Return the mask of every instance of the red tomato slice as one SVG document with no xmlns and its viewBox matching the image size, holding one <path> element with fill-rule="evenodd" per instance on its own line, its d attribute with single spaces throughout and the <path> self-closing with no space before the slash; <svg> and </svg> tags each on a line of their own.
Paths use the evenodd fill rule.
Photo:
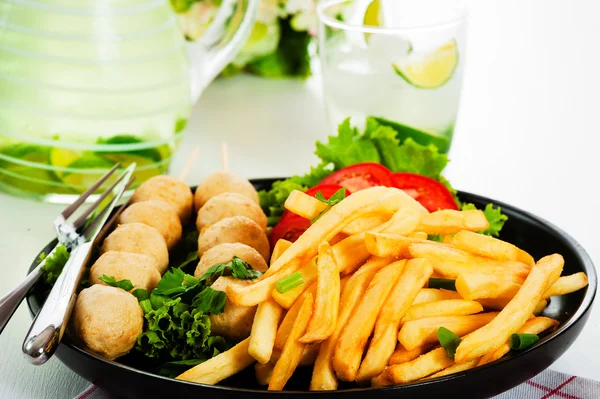
<svg viewBox="0 0 600 399">
<path fill-rule="evenodd" d="M 321 191 L 323 196 L 327 199 L 331 198 L 337 191 L 343 188 L 342 186 L 333 184 L 320 184 L 316 186 L 305 191 L 305 193 L 313 197 L 316 197 L 317 192 Z M 283 213 L 280 220 L 283 220 L 291 215 L 296 215 L 286 209 Z M 346 189 L 346 197 L 351 194 L 350 190 Z"/>
<path fill-rule="evenodd" d="M 320 184 L 336 184 L 345 187 L 352 192 L 360 191 L 360 190 L 375 186 L 391 186 L 391 173 L 385 166 L 375 163 L 361 163 L 346 167 L 335 172 L 322 180 Z"/>
<path fill-rule="evenodd" d="M 282 238 L 294 243 L 311 225 L 310 220 L 290 212 L 288 216 L 284 219 L 283 216 L 280 221 L 271 231 L 269 238 L 271 249 L 273 249 L 278 240 Z"/>
<path fill-rule="evenodd" d="M 391 178 L 392 186 L 401 189 L 414 198 L 430 212 L 436 211 L 440 209 L 451 209 L 458 210 L 458 207 L 451 193 L 444 185 L 437 181 L 428 177 L 411 173 L 392 173 Z"/>
</svg>

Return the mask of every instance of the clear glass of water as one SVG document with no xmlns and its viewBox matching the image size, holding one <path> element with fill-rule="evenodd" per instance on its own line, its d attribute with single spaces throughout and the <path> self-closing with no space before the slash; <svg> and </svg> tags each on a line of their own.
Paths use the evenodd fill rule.
<svg viewBox="0 0 600 399">
<path fill-rule="evenodd" d="M 424 142 L 434 142 L 443 153 L 449 150 L 457 117 L 465 57 L 465 12 L 453 1 L 413 0 L 325 0 L 319 4 L 317 11 L 319 19 L 319 51 L 326 108 L 332 131 L 348 116 L 357 127 L 363 125 L 367 117 L 375 117 L 384 123 L 391 124 L 397 129 L 405 130 L 411 137 L 422 137 Z"/>
</svg>

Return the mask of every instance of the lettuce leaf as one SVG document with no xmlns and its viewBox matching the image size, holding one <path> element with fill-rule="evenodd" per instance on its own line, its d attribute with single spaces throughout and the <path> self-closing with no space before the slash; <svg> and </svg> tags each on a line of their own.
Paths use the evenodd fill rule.
<svg viewBox="0 0 600 399">
<path fill-rule="evenodd" d="M 481 232 L 481 233 L 486 235 L 498 237 L 500 232 L 508 218 L 508 216 L 502 214 L 500 206 L 496 207 L 491 203 L 488 203 L 484 209 L 483 212 L 490 225 L 489 228 Z M 462 210 L 473 210 L 477 209 L 475 205 L 470 203 L 462 205 Z"/>
<path fill-rule="evenodd" d="M 65 246 L 60 245 L 55 248 L 54 253 L 48 256 L 44 253 L 40 254 L 38 261 L 40 262 L 45 259 L 45 264 L 42 268 L 43 278 L 45 285 L 52 287 L 58 278 L 69 258 L 70 254 Z"/>
<path fill-rule="evenodd" d="M 270 190 L 259 192 L 261 205 L 269 219 L 269 226 L 275 226 L 284 210 L 284 202 L 293 190 L 305 190 L 316 185 L 332 172 L 357 163 L 370 162 L 380 163 L 393 172 L 407 172 L 426 176 L 437 180 L 449 190 L 460 208 L 461 204 L 456 191 L 442 174 L 449 161 L 447 154 L 447 140 L 420 132 L 402 125 L 369 116 L 366 120 L 365 130 L 361 132 L 358 128 L 351 126 L 349 117 L 339 125 L 337 135 L 329 136 L 325 142 L 317 141 L 315 153 L 322 161 L 306 175 L 294 177 L 274 183 Z M 483 210 L 490 221 L 490 228 L 484 234 L 497 235 L 507 218 L 498 210 L 489 205 Z M 441 150 L 437 144 L 444 146 Z"/>
</svg>

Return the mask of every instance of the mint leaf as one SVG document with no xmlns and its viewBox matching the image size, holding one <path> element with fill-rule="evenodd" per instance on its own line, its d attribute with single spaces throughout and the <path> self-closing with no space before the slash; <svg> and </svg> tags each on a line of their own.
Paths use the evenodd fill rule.
<svg viewBox="0 0 600 399">
<path fill-rule="evenodd" d="M 102 275 L 99 279 L 104 282 L 106 283 L 110 286 L 123 289 L 123 290 L 128 291 L 132 290 L 134 287 L 130 280 L 126 279 L 117 281 L 113 276 Z"/>
</svg>

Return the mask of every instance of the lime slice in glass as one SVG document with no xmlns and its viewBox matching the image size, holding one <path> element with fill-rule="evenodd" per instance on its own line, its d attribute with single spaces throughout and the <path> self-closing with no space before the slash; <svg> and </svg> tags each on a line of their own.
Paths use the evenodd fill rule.
<svg viewBox="0 0 600 399">
<path fill-rule="evenodd" d="M 366 10 L 364 16 L 363 24 L 366 26 L 373 26 L 378 27 L 382 25 L 382 19 L 380 14 L 381 10 L 380 0 L 373 0 L 369 5 Z"/>
<path fill-rule="evenodd" d="M 431 89 L 437 88 L 445 84 L 452 76 L 458 64 L 458 51 L 456 41 L 453 39 L 433 52 L 425 54 L 412 53 L 402 60 L 393 64 L 395 71 L 410 84 L 418 88 Z"/>
</svg>

